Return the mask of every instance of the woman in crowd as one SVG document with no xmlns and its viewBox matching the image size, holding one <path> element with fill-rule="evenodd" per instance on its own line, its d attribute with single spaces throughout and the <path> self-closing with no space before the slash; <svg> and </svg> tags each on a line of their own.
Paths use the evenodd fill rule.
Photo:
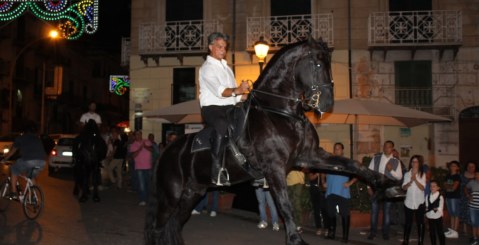
<svg viewBox="0 0 479 245">
<path fill-rule="evenodd" d="M 418 244 L 422 245 L 424 240 L 424 234 L 425 230 L 424 223 L 424 215 L 425 211 L 424 202 L 424 190 L 426 183 L 426 177 L 423 171 L 424 158 L 420 155 L 415 155 L 411 157 L 409 164 L 409 171 L 405 174 L 403 182 L 402 187 L 406 192 L 406 197 L 404 201 L 405 211 L 405 224 L 404 229 L 403 244 L 408 244 L 412 226 L 413 220 L 414 214 L 416 219 L 416 224 L 418 231 Z"/>
</svg>

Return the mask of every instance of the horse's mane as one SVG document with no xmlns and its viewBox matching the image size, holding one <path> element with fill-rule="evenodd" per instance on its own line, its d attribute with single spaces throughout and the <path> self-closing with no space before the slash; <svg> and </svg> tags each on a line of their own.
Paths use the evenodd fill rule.
<svg viewBox="0 0 479 245">
<path fill-rule="evenodd" d="M 291 44 L 285 46 L 275 53 L 271 59 L 266 65 L 263 72 L 262 72 L 254 84 L 254 88 L 258 88 L 266 81 L 270 81 L 270 76 L 278 73 L 279 69 L 283 69 L 281 65 L 288 62 L 291 62 L 291 57 L 294 61 L 302 57 L 296 54 L 300 52 L 301 47 L 305 46 L 309 46 L 309 41 L 311 41 L 307 39 L 302 41 Z M 321 39 L 317 41 L 311 40 L 316 43 L 321 52 L 321 59 L 325 59 L 329 65 L 330 59 L 330 51 L 326 43 Z"/>
</svg>

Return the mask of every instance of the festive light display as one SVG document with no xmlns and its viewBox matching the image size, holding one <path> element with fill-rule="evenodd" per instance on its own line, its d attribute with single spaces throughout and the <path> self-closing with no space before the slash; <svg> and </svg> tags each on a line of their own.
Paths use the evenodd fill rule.
<svg viewBox="0 0 479 245">
<path fill-rule="evenodd" d="M 124 95 L 127 91 L 130 86 L 130 81 L 128 76 L 126 75 L 111 75 L 110 78 L 109 84 L 110 92 L 114 93 L 118 95 Z"/>
<path fill-rule="evenodd" d="M 0 1 L 0 20 L 5 22 L 10 21 L 18 17 L 28 11 L 40 19 L 48 21 L 59 21 L 58 29 L 61 33 L 62 37 L 66 39 L 77 39 L 83 35 L 83 33 L 93 34 L 98 28 L 98 24 L 99 0 L 8 0 L 6 1 Z"/>
</svg>

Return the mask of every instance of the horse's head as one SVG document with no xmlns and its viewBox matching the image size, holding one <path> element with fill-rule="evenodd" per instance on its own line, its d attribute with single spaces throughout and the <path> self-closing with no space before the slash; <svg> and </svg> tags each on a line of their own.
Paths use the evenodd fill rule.
<svg viewBox="0 0 479 245">
<path fill-rule="evenodd" d="M 307 109 L 313 109 L 318 113 L 326 112 L 330 110 L 334 103 L 333 81 L 331 71 L 331 55 L 326 43 L 321 40 L 317 41 L 310 37 L 309 40 L 302 45 L 304 49 L 303 54 L 296 62 L 295 67 L 295 80 L 298 86 L 302 87 L 304 92 L 304 98 Z"/>
<path fill-rule="evenodd" d="M 82 131 L 82 134 L 86 135 L 90 135 L 99 134 L 99 129 L 96 123 L 93 119 L 90 119 L 85 125 Z"/>
</svg>

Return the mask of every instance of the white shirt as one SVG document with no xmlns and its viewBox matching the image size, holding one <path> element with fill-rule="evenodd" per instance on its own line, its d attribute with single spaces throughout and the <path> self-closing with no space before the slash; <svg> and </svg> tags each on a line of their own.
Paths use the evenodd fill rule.
<svg viewBox="0 0 479 245">
<path fill-rule="evenodd" d="M 441 196 L 440 195 L 439 206 L 437 209 L 437 211 L 432 210 L 430 211 L 425 214 L 428 219 L 437 219 L 443 216 L 444 200 L 445 199 Z M 440 193 L 438 192 L 434 193 L 431 193 L 429 199 L 432 204 L 438 198 Z M 426 203 L 426 209 L 427 211 L 428 204 L 427 200 Z"/>
<path fill-rule="evenodd" d="M 85 124 L 91 119 L 93 119 L 97 124 L 98 125 L 102 123 L 101 118 L 97 113 L 93 112 L 86 112 L 81 116 L 80 121 L 81 123 Z"/>
<path fill-rule="evenodd" d="M 387 156 L 383 153 L 382 155 L 381 153 L 381 158 L 379 166 L 379 173 L 384 174 L 385 174 L 386 168 L 386 166 L 390 159 L 393 158 L 392 153 L 389 157 Z M 400 163 L 398 163 L 398 165 L 396 169 L 392 169 L 390 172 L 391 175 L 397 180 L 398 180 L 402 179 L 403 175 L 402 172 L 402 168 Z M 374 156 L 369 165 L 369 169 L 373 170 L 374 172 Z"/>
<path fill-rule="evenodd" d="M 234 105 L 241 100 L 241 96 L 232 97 L 223 97 L 222 94 L 226 88 L 236 88 L 236 83 L 233 72 L 227 64 L 226 60 L 222 59 L 221 61 L 208 55 L 206 60 L 201 67 L 199 71 L 199 79 L 200 95 L 199 93 L 200 106 L 218 105 L 222 106 L 227 105 Z"/>
<path fill-rule="evenodd" d="M 405 197 L 404 203 L 407 208 L 415 210 L 418 209 L 419 205 L 423 204 L 425 200 L 424 194 L 424 190 L 419 189 L 418 185 L 413 181 L 407 190 L 406 195 L 406 199 Z M 403 187 L 411 181 L 412 169 L 405 174 L 403 183 L 402 185 Z M 424 173 L 423 174 L 421 178 L 418 173 L 417 175 L 416 173 L 416 178 L 419 183 L 424 187 L 425 187 L 426 181 L 426 177 Z"/>
</svg>

